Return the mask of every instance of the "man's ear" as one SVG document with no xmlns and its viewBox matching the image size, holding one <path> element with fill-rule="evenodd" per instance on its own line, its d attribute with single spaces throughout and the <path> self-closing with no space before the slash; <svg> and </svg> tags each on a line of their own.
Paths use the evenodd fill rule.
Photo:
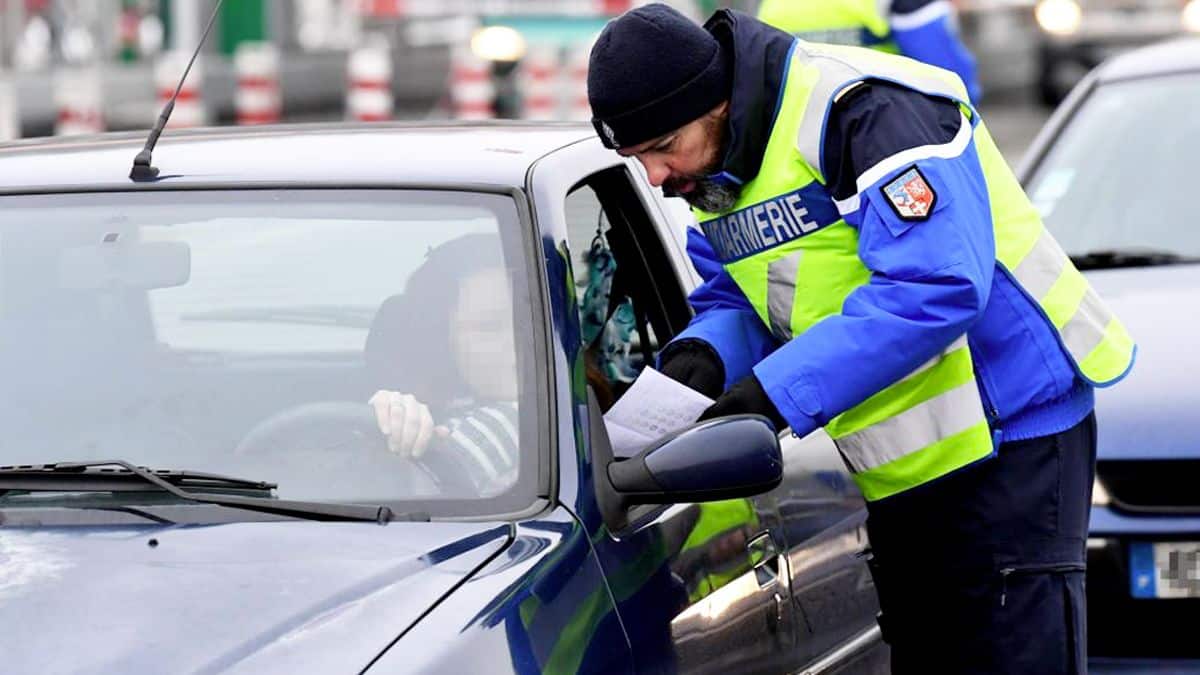
<svg viewBox="0 0 1200 675">
<path fill-rule="evenodd" d="M 720 118 L 725 116 L 727 113 L 731 102 L 727 99 L 720 103 L 708 113 L 709 115 Z"/>
</svg>

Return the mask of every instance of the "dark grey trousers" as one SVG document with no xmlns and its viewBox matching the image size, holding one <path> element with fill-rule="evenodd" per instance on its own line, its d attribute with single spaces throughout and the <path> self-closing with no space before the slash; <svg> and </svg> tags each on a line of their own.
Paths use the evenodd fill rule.
<svg viewBox="0 0 1200 675">
<path fill-rule="evenodd" d="M 1075 427 L 1052 436 L 1001 444 L 996 456 L 922 487 L 869 505 L 868 529 L 872 551 L 870 563 L 881 605 L 880 624 L 891 650 L 894 675 L 915 673 L 1043 675 L 1086 673 L 1086 600 L 1084 584 L 1087 534 L 1095 463 L 1096 429 L 1093 415 Z"/>
</svg>

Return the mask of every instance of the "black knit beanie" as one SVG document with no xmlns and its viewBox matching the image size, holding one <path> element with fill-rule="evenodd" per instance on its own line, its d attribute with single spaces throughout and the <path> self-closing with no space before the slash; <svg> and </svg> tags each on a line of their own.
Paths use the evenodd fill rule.
<svg viewBox="0 0 1200 675">
<path fill-rule="evenodd" d="M 605 145 L 613 149 L 636 145 L 673 131 L 700 117 L 728 98 L 731 86 L 731 70 L 718 40 L 703 28 L 669 6 L 657 3 L 635 8 L 607 24 L 591 51 L 588 78 L 588 96 L 593 115 L 593 124 Z"/>
</svg>

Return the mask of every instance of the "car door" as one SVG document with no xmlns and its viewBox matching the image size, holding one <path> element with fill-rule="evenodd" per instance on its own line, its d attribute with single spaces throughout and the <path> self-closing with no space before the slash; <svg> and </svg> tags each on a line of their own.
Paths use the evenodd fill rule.
<svg viewBox="0 0 1200 675">
<path fill-rule="evenodd" d="M 610 532 L 599 517 L 595 492 L 583 481 L 572 508 L 589 532 L 627 634 L 638 672 L 780 672 L 794 644 L 796 616 L 791 602 L 781 520 L 774 498 L 737 499 L 703 504 L 683 504 L 635 509 L 626 527 Z M 535 165 L 530 180 L 543 237 L 550 230 L 566 236 L 572 274 L 579 284 L 576 300 L 587 295 L 590 272 L 587 254 L 598 235 L 616 254 L 619 279 L 613 284 L 630 298 L 637 325 L 629 334 L 630 363 L 638 369 L 653 361 L 657 347 L 685 326 L 690 314 L 675 269 L 676 255 L 659 236 L 628 164 L 596 143 L 553 154 Z M 608 443 L 602 424 L 592 424 L 590 435 L 581 439 L 583 457 L 594 444 Z M 588 389 L 595 393 L 605 385 L 592 374 Z M 620 381 L 607 383 L 614 398 L 621 395 Z M 580 413 L 590 418 L 601 414 L 598 404 Z M 560 223 L 546 222 L 558 216 Z"/>
<path fill-rule="evenodd" d="M 781 515 L 782 536 L 778 541 L 785 547 L 791 606 L 797 618 L 795 643 L 786 660 L 789 668 L 803 668 L 807 672 L 887 672 L 887 653 L 874 618 L 878 610 L 877 596 L 864 558 L 867 545 L 865 504 L 834 444 L 825 432 L 820 430 L 801 440 L 786 432 L 779 435 L 784 462 L 784 479 L 778 488 L 760 499 L 771 502 Z M 682 287 L 690 292 L 700 280 L 685 257 L 686 230 L 694 220 L 683 199 L 665 199 L 641 179 L 636 184 L 659 233 L 678 258 L 672 266 Z M 631 171 L 642 178 L 641 168 L 631 161 Z"/>
</svg>

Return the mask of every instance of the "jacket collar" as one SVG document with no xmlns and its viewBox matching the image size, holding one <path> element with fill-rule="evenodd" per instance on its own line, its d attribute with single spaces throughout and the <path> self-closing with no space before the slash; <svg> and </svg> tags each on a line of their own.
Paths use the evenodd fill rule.
<svg viewBox="0 0 1200 675">
<path fill-rule="evenodd" d="M 733 79 L 730 100 L 727 146 L 718 179 L 726 178 L 740 184 L 753 180 L 758 174 L 777 111 L 789 55 L 794 42 L 794 37 L 738 11 L 720 9 L 703 26 L 719 40 L 728 58 L 732 60 Z"/>
</svg>

